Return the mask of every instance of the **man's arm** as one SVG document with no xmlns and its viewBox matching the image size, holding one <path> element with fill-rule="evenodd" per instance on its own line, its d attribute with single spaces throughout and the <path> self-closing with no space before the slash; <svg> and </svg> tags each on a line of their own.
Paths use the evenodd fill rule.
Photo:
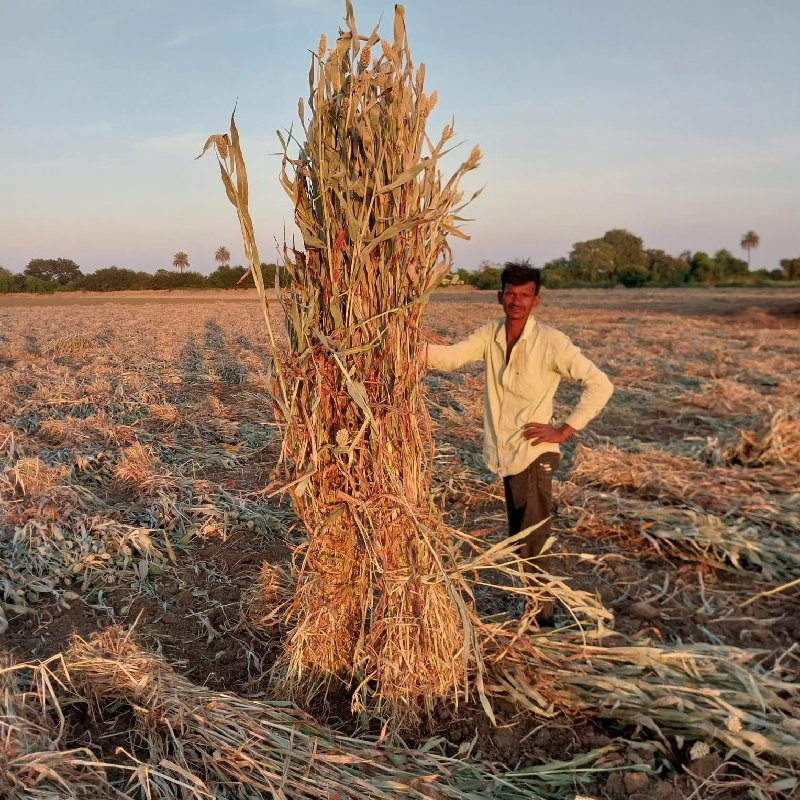
<svg viewBox="0 0 800 800">
<path fill-rule="evenodd" d="M 423 356 L 429 368 L 444 371 L 454 370 L 472 361 L 484 361 L 487 337 L 492 335 L 495 326 L 491 324 L 479 329 L 462 341 L 452 345 L 443 345 L 428 343 L 423 350 Z"/>
<path fill-rule="evenodd" d="M 523 436 L 533 443 L 546 442 L 560 444 L 575 432 L 584 428 L 604 407 L 613 393 L 613 386 L 607 376 L 574 345 L 566 337 L 560 338 L 553 343 L 553 368 L 560 374 L 583 383 L 580 401 L 564 423 L 560 426 L 538 423 L 529 423 L 523 427 Z"/>
</svg>

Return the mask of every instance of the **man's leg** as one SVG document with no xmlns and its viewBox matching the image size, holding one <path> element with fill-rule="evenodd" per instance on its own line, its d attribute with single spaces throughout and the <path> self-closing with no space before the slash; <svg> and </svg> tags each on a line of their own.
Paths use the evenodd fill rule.
<svg viewBox="0 0 800 800">
<path fill-rule="evenodd" d="M 505 498 L 508 524 L 509 535 L 512 536 L 524 529 L 523 521 L 526 503 L 528 479 L 527 471 L 516 475 L 504 477 Z"/>
<path fill-rule="evenodd" d="M 530 571 L 540 570 L 546 572 L 551 572 L 553 567 L 553 559 L 548 556 L 540 557 L 540 553 L 551 533 L 552 495 L 552 481 L 553 475 L 560 461 L 560 455 L 555 453 L 545 453 L 537 459 L 523 472 L 504 479 L 505 492 L 510 536 L 540 522 L 539 527 L 528 535 L 520 547 L 520 555 L 526 559 L 535 559 L 530 563 L 525 564 L 525 568 Z M 546 623 L 551 620 L 553 612 L 553 602 L 544 603 L 538 621 Z"/>
<path fill-rule="evenodd" d="M 545 453 L 533 462 L 527 470 L 527 496 L 522 520 L 521 529 L 540 523 L 539 527 L 528 535 L 522 546 L 521 553 L 526 559 L 535 559 L 532 566 L 546 572 L 552 571 L 554 564 L 551 556 L 539 556 L 552 531 L 552 480 L 561 458 L 558 453 Z"/>
</svg>

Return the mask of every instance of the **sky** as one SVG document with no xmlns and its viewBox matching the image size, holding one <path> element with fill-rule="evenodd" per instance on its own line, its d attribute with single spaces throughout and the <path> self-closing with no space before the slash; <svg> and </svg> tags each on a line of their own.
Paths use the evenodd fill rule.
<svg viewBox="0 0 800 800">
<path fill-rule="evenodd" d="M 625 228 L 643 238 L 645 246 L 672 252 L 727 249 L 744 258 L 740 238 L 750 228 L 761 236 L 751 267 L 776 268 L 781 258 L 800 258 L 800 1 L 788 0 L 406 0 L 406 21 L 413 58 L 426 64 L 426 91 L 439 90 L 439 103 L 428 124 L 434 134 L 453 118 L 462 158 L 478 143 L 484 155 L 482 166 L 466 178 L 465 190 L 485 189 L 469 209 L 471 240 L 453 242 L 456 268 L 528 256 L 536 266 L 568 254 L 574 242 L 598 237 L 611 228 Z M 238 223 L 222 187 L 213 154 L 195 161 L 208 134 L 226 132 L 234 105 L 250 180 L 251 205 L 262 261 L 277 260 L 276 244 L 293 235 L 291 203 L 279 186 L 278 131 L 296 122 L 298 97 L 307 96 L 310 55 L 324 32 L 332 42 L 344 19 L 343 0 L 0 0 L 0 266 L 20 273 L 32 258 L 72 258 L 86 272 L 113 265 L 149 271 L 171 267 L 175 252 L 186 251 L 192 268 L 209 274 L 217 247 L 228 246 L 234 263 L 245 263 Z M 368 33 L 380 21 L 385 37 L 391 39 L 393 3 L 376 0 L 353 0 L 360 32 Z"/>
</svg>

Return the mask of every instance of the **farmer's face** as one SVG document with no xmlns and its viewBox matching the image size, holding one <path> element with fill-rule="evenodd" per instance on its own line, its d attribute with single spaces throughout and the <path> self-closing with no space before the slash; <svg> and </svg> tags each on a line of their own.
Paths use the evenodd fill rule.
<svg viewBox="0 0 800 800">
<path fill-rule="evenodd" d="M 517 286 L 507 284 L 505 290 L 498 291 L 498 301 L 503 307 L 507 320 L 525 320 L 533 310 L 539 305 L 541 298 L 536 293 L 536 284 L 531 282 Z"/>
</svg>

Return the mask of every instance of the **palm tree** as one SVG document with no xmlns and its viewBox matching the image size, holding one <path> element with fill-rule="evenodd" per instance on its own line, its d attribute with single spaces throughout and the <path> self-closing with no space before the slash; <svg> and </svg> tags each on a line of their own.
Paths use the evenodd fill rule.
<svg viewBox="0 0 800 800">
<path fill-rule="evenodd" d="M 187 254 L 182 251 L 178 251 L 174 256 L 173 265 L 182 273 L 189 265 L 189 258 Z"/>
<path fill-rule="evenodd" d="M 215 261 L 222 266 L 227 265 L 230 260 L 231 256 L 230 251 L 224 246 L 220 246 L 217 250 L 215 254 Z"/>
<path fill-rule="evenodd" d="M 747 251 L 748 255 L 748 271 L 750 268 L 750 260 L 751 250 L 757 248 L 760 242 L 760 237 L 754 230 L 748 230 L 747 233 L 742 236 L 741 243 L 741 247 Z"/>
</svg>

